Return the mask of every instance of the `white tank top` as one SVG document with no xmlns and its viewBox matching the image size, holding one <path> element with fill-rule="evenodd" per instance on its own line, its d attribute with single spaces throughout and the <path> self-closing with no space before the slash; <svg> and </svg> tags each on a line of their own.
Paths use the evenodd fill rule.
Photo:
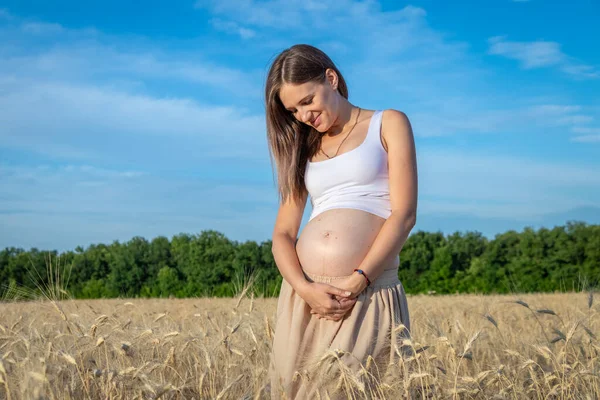
<svg viewBox="0 0 600 400">
<path fill-rule="evenodd" d="M 348 208 L 362 210 L 382 217 L 386 219 L 391 215 L 391 207 L 389 193 L 389 181 L 387 153 L 382 144 L 380 137 L 381 123 L 383 111 L 376 111 L 371 118 L 366 136 L 363 142 L 357 147 L 333 158 L 315 162 L 307 162 L 304 179 L 307 190 L 310 196 L 313 209 L 309 221 L 324 211 L 339 208 Z"/>
</svg>

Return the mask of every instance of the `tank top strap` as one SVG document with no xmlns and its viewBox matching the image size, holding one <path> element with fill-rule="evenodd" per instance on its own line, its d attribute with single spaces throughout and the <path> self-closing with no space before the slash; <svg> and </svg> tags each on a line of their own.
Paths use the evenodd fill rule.
<svg viewBox="0 0 600 400">
<path fill-rule="evenodd" d="M 382 118 L 383 110 L 376 110 L 372 116 L 370 121 L 368 130 L 367 135 L 367 140 L 373 143 L 379 143 L 381 146 L 381 141 L 380 137 L 381 131 Z"/>
</svg>

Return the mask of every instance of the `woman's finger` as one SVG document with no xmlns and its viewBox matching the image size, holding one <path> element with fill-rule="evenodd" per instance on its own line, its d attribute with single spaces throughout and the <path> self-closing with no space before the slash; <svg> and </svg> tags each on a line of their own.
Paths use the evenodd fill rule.
<svg viewBox="0 0 600 400">
<path fill-rule="evenodd" d="M 328 284 L 326 287 L 326 292 L 334 296 L 344 297 L 348 297 L 352 295 L 352 292 L 347 290 L 336 287 Z"/>
<path fill-rule="evenodd" d="M 356 302 L 356 298 L 351 300 L 345 300 L 341 302 L 340 301 L 336 301 L 334 305 L 330 309 L 334 312 L 344 312 L 348 310 L 353 307 Z"/>
<path fill-rule="evenodd" d="M 346 298 L 341 301 L 332 301 L 329 306 L 322 311 L 318 312 L 314 309 L 310 309 L 310 314 L 319 316 L 321 318 L 325 318 L 329 319 L 339 317 L 343 317 L 353 306 L 356 302 L 356 299 L 348 299 Z"/>
<path fill-rule="evenodd" d="M 332 318 L 342 317 L 349 311 L 347 310 L 337 310 L 324 314 L 323 315 L 327 317 L 334 317 Z"/>
<path fill-rule="evenodd" d="M 317 318 L 322 319 L 330 320 L 334 321 L 338 321 L 342 319 L 344 317 L 345 313 L 333 314 L 324 314 L 314 313 Z"/>
</svg>

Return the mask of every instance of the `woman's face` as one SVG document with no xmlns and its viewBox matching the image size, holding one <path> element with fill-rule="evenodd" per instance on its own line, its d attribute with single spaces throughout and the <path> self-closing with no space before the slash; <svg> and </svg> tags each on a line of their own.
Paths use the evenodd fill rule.
<svg viewBox="0 0 600 400">
<path fill-rule="evenodd" d="M 297 120 L 311 126 L 320 132 L 327 132 L 337 119 L 337 113 L 340 94 L 334 88 L 337 84 L 337 80 L 328 73 L 328 78 L 324 83 L 314 82 L 308 82 L 301 84 L 292 84 L 284 83 L 279 92 L 280 99 L 286 109 L 293 114 Z"/>
</svg>

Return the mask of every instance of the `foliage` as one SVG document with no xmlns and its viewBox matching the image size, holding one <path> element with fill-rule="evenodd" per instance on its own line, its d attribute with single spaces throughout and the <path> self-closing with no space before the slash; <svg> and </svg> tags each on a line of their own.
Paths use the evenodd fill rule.
<svg viewBox="0 0 600 400">
<path fill-rule="evenodd" d="M 238 243 L 213 230 L 206 230 L 197 235 L 179 234 L 170 239 L 161 236 L 149 241 L 141 237 L 135 237 L 124 243 L 94 244 L 85 249 L 81 247 L 59 254 L 55 251 L 25 250 L 12 247 L 0 251 L 0 299 L 11 295 L 15 287 L 33 289 L 52 285 L 52 275 L 47 260 L 58 258 L 63 266 L 71 272 L 64 289 L 75 298 L 234 296 L 246 282 L 252 281 L 251 290 L 255 296 L 269 297 L 278 295 L 282 279 L 273 258 L 270 239 L 259 244 L 253 241 Z M 400 255 L 399 277 L 407 293 L 493 293 L 575 291 L 597 286 L 600 275 L 600 225 L 588 225 L 582 222 L 569 222 L 564 226 L 538 229 L 526 228 L 522 232 L 508 231 L 489 240 L 477 232 L 456 233 L 446 236 L 439 232 L 430 233 L 422 231 L 412 233 L 404 245 Z"/>
</svg>

